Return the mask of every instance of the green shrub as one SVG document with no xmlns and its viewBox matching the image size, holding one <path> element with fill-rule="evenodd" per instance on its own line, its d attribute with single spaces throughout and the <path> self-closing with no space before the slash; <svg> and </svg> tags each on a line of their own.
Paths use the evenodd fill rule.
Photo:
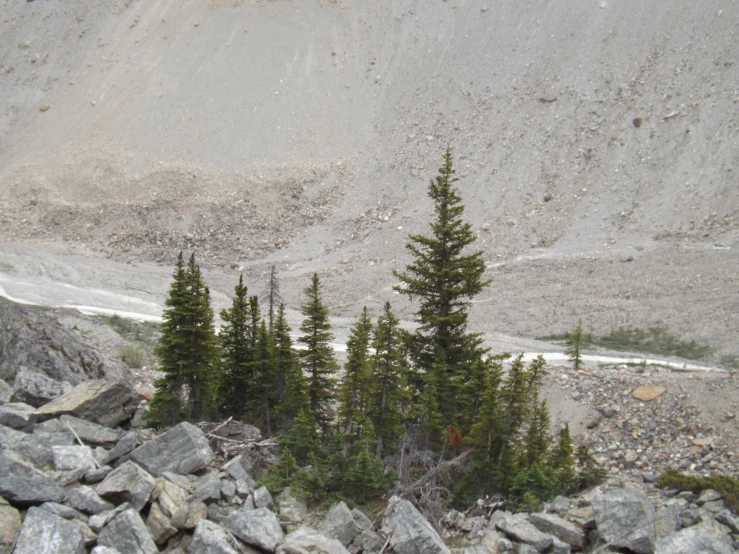
<svg viewBox="0 0 739 554">
<path fill-rule="evenodd" d="M 659 486 L 664 489 L 676 489 L 682 491 L 691 491 L 696 494 L 700 494 L 703 490 L 712 489 L 718 491 L 722 496 L 726 504 L 732 511 L 739 512 L 739 479 L 726 475 L 712 475 L 708 477 L 704 477 L 685 474 L 673 469 L 669 469 L 659 477 Z"/>
<path fill-rule="evenodd" d="M 144 356 L 143 352 L 134 346 L 130 345 L 127 345 L 120 350 L 119 355 L 120 359 L 130 367 L 132 368 L 139 369 L 143 367 L 144 363 Z"/>
</svg>

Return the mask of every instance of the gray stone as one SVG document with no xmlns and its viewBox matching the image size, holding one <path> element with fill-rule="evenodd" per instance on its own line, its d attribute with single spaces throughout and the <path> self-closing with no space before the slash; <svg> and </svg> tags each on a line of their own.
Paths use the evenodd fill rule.
<svg viewBox="0 0 739 554">
<path fill-rule="evenodd" d="M 554 541 L 552 537 L 542 532 L 524 518 L 521 513 L 513 516 L 503 518 L 495 523 L 496 528 L 503 532 L 515 541 L 533 546 L 539 552 L 543 552 L 552 547 Z"/>
<path fill-rule="evenodd" d="M 237 480 L 235 484 L 237 493 L 238 494 L 243 497 L 250 496 L 254 489 L 253 486 L 251 486 L 246 482 L 242 480 Z"/>
<path fill-rule="evenodd" d="M 208 473 L 199 479 L 195 487 L 193 495 L 195 500 L 207 503 L 219 501 L 221 497 L 221 481 L 217 473 Z"/>
<path fill-rule="evenodd" d="M 330 539 L 324 536 L 314 529 L 303 526 L 285 536 L 282 548 L 285 553 L 290 552 L 287 548 L 294 547 L 304 549 L 310 552 L 319 552 L 327 554 L 349 554 L 349 552 L 337 539 Z M 426 554 L 426 551 L 416 551 L 416 554 Z M 399 554 L 401 552 L 393 551 Z"/>
<path fill-rule="evenodd" d="M 188 512 L 186 520 L 182 525 L 176 524 L 177 528 L 194 529 L 199 521 L 208 517 L 208 506 L 201 502 L 193 502 L 188 507 Z"/>
<path fill-rule="evenodd" d="M 525 543 L 515 543 L 511 551 L 515 554 L 538 554 L 539 551 L 533 546 Z"/>
<path fill-rule="evenodd" d="M 167 471 L 183 474 L 189 474 L 203 469 L 213 460 L 214 456 L 206 438 L 201 430 L 189 423 L 183 422 L 163 434 L 135 449 L 130 455 L 131 459 L 154 475 L 160 475 Z"/>
<path fill-rule="evenodd" d="M 26 432 L 31 432 L 38 417 L 35 408 L 27 404 L 19 402 L 6 403 L 0 406 L 0 424 L 14 429 Z"/>
<path fill-rule="evenodd" d="M 428 522 L 409 501 L 393 496 L 390 500 L 386 509 L 383 521 L 383 533 L 390 538 L 390 546 L 395 554 L 416 554 L 422 552 L 428 554 L 450 554 L 449 549 L 438 534 Z"/>
<path fill-rule="evenodd" d="M 192 542 L 189 548 L 189 554 L 241 554 L 241 547 L 233 536 L 221 526 L 213 522 L 203 519 L 201 519 L 196 526 Z"/>
<path fill-rule="evenodd" d="M 283 542 L 284 534 L 277 519 L 276 515 L 266 508 L 259 508 L 247 512 L 241 511 L 233 512 L 228 519 L 228 526 L 236 537 L 248 544 L 273 552 L 279 544 Z"/>
<path fill-rule="evenodd" d="M 572 548 L 570 544 L 561 540 L 556 537 L 553 537 L 553 544 L 551 548 L 548 552 L 551 554 L 571 554 Z"/>
<path fill-rule="evenodd" d="M 228 517 L 233 511 L 233 507 L 227 506 L 222 506 L 218 504 L 213 503 L 208 506 L 208 514 L 207 519 L 211 521 L 215 522 L 219 524 L 224 524 Z"/>
<path fill-rule="evenodd" d="M 656 547 L 655 554 L 731 554 L 735 552 L 729 537 L 718 532 L 706 524 L 702 524 L 686 528 L 668 537 L 663 538 L 658 541 Z"/>
<path fill-rule="evenodd" d="M 151 498 L 157 500 L 164 513 L 172 519 L 177 521 L 172 524 L 178 527 L 184 524 L 187 518 L 188 513 L 187 496 L 186 491 L 177 485 L 163 478 L 158 478 L 156 486 Z"/>
<path fill-rule="evenodd" d="M 324 520 L 317 528 L 318 532 L 329 538 L 336 539 L 346 547 L 351 543 L 358 533 L 359 529 L 356 524 L 352 513 L 343 501 L 333 505 L 325 516 Z"/>
<path fill-rule="evenodd" d="M 146 526 L 150 535 L 156 544 L 162 545 L 172 536 L 177 532 L 177 528 L 172 525 L 170 520 L 162 511 L 157 501 L 152 503 L 146 522 Z"/>
<path fill-rule="evenodd" d="M 24 434 L 24 436 L 16 447 L 13 449 L 16 454 L 25 461 L 30 463 L 38 469 L 49 470 L 54 468 L 54 461 L 50 436 L 43 437 L 30 434 Z"/>
<path fill-rule="evenodd" d="M 112 471 L 111 467 L 106 465 L 98 468 L 88 470 L 83 477 L 83 481 L 88 484 L 95 484 L 101 482 Z"/>
<path fill-rule="evenodd" d="M 362 512 L 359 509 L 355 508 L 351 510 L 355 523 L 359 529 L 368 530 L 372 527 L 372 521 Z"/>
<path fill-rule="evenodd" d="M 114 548 L 109 547 L 105 546 L 95 546 L 97 547 L 93 548 L 90 554 L 120 554 L 120 552 Z"/>
<path fill-rule="evenodd" d="M 12 450 L 14 450 L 17 446 L 27 435 L 26 433 L 13 429 L 3 425 L 0 425 L 0 447 Z"/>
<path fill-rule="evenodd" d="M 130 431 L 125 433 L 111 450 L 106 453 L 102 463 L 107 464 L 114 462 L 123 456 L 133 451 L 140 443 L 138 435 L 135 431 Z"/>
<path fill-rule="evenodd" d="M 739 533 L 739 519 L 730 510 L 725 510 L 716 515 L 715 519 L 720 523 L 726 526 L 734 533 Z"/>
<path fill-rule="evenodd" d="M 236 486 L 234 482 L 228 479 L 222 479 L 221 482 L 221 494 L 224 499 L 228 501 L 232 500 L 236 494 Z"/>
<path fill-rule="evenodd" d="M 97 486 L 96 491 L 98 495 L 116 504 L 128 502 L 139 512 L 149 500 L 150 495 L 156 485 L 153 477 L 134 463 L 129 461 L 114 470 Z"/>
<path fill-rule="evenodd" d="M 699 497 L 696 501 L 698 505 L 702 505 L 708 502 L 714 502 L 722 499 L 721 495 L 718 491 L 711 489 L 707 489 L 702 491 Z"/>
<path fill-rule="evenodd" d="M 245 481 L 251 488 L 253 490 L 255 486 L 255 482 L 246 470 L 244 463 L 244 456 L 239 455 L 226 462 L 221 468 L 221 470 L 226 472 L 235 481 Z"/>
<path fill-rule="evenodd" d="M 107 446 L 111 446 L 117 443 L 121 437 L 122 432 L 118 429 L 112 429 L 87 420 L 82 419 L 69 415 L 62 415 L 59 419 L 60 432 L 72 431 L 84 442 L 96 445 Z"/>
<path fill-rule="evenodd" d="M 176 473 L 170 472 L 163 472 L 161 476 L 165 479 L 181 488 L 189 493 L 193 492 L 196 479 L 190 475 L 181 475 Z"/>
<path fill-rule="evenodd" d="M 279 519 L 281 523 L 288 524 L 299 525 L 305 518 L 307 514 L 307 507 L 304 501 L 294 496 L 289 486 L 278 495 L 277 500 L 279 508 Z"/>
<path fill-rule="evenodd" d="M 158 550 L 138 512 L 131 507 L 119 514 L 109 522 L 101 532 L 98 538 L 98 544 L 114 548 L 122 554 L 157 554 Z"/>
<path fill-rule="evenodd" d="M 269 491 L 264 485 L 254 491 L 253 496 L 254 503 L 256 508 L 265 508 L 272 509 L 274 505 L 273 497 Z"/>
<path fill-rule="evenodd" d="M 347 548 L 352 552 L 362 552 L 368 554 L 375 553 L 379 553 L 385 544 L 385 539 L 376 533 L 368 529 L 362 529 Z"/>
<path fill-rule="evenodd" d="M 529 520 L 533 525 L 543 532 L 551 535 L 579 549 L 584 546 L 585 538 L 584 534 L 572 523 L 563 519 L 557 515 L 542 513 L 530 514 Z"/>
<path fill-rule="evenodd" d="M 67 505 L 54 502 L 46 502 L 40 506 L 40 508 L 55 514 L 65 519 L 70 520 L 87 521 L 87 517 L 80 511 Z"/>
<path fill-rule="evenodd" d="M 28 510 L 25 518 L 14 550 L 14 554 L 85 554 L 85 539 L 80 526 L 46 510 L 33 507 Z"/>
<path fill-rule="evenodd" d="M 124 503 L 110 511 L 103 512 L 99 514 L 91 516 L 88 520 L 88 523 L 93 530 L 98 533 L 113 519 L 122 512 L 131 508 L 131 504 Z"/>
<path fill-rule="evenodd" d="M 654 527 L 646 523 L 654 520 L 655 515 L 653 506 L 647 497 L 638 491 L 626 489 L 613 489 L 593 498 L 592 502 L 598 531 L 603 539 L 607 542 L 611 542 L 615 547 L 627 548 L 638 554 L 653 554 L 656 540 Z"/>
<path fill-rule="evenodd" d="M 670 499 L 666 504 L 656 511 L 654 524 L 656 540 L 659 540 L 660 538 L 670 536 L 681 528 L 681 524 L 680 515 L 687 503 L 680 499 Z"/>
<path fill-rule="evenodd" d="M 59 471 L 68 471 L 72 470 L 83 469 L 82 475 L 89 470 L 98 467 L 93 457 L 92 450 L 86 446 L 72 445 L 70 446 L 51 446 L 55 469 Z"/>
<path fill-rule="evenodd" d="M 714 500 L 716 501 L 705 502 L 701 508 L 707 512 L 714 516 L 726 509 L 726 506 L 723 500 Z"/>
<path fill-rule="evenodd" d="M 77 487 L 71 488 L 66 491 L 67 495 L 66 504 L 76 509 L 91 515 L 99 514 L 105 511 L 111 510 L 115 507 L 110 503 L 104 500 L 90 487 L 82 485 Z"/>
<path fill-rule="evenodd" d="M 5 500 L 0 497 L 0 554 L 10 554 L 12 551 L 21 528 L 22 522 L 20 514 L 18 510 L 8 504 Z"/>
<path fill-rule="evenodd" d="M 39 407 L 62 395 L 71 390 L 72 386 L 66 382 L 61 382 L 51 378 L 38 371 L 32 370 L 26 367 L 21 367 L 15 377 L 13 384 L 10 400 L 14 402 L 23 402 L 35 407 Z"/>
<path fill-rule="evenodd" d="M 11 393 L 12 395 L 12 390 L 10 386 L 4 381 L 0 379 L 0 405 L 4 404 L 10 401 Z M 18 401 L 23 401 L 22 399 Z"/>
<path fill-rule="evenodd" d="M 139 400 L 134 388 L 128 382 L 122 381 L 92 380 L 81 383 L 65 394 L 40 407 L 38 413 L 40 418 L 54 417 L 69 414 L 109 427 L 113 427 L 130 418 L 137 406 Z"/>
<path fill-rule="evenodd" d="M 0 456 L 0 495 L 14 504 L 22 506 L 37 505 L 47 501 L 56 502 L 62 502 L 65 497 L 65 491 L 49 477 L 29 465 L 13 459 L 6 452 L 2 452 Z"/>
</svg>

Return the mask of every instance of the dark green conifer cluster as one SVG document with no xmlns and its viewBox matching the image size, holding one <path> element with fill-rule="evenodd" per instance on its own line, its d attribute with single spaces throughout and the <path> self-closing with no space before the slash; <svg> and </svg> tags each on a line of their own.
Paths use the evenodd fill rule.
<svg viewBox="0 0 739 554">
<path fill-rule="evenodd" d="M 152 424 L 169 426 L 184 418 L 233 417 L 259 426 L 268 436 L 278 432 L 282 449 L 279 459 L 262 480 L 273 492 L 289 485 L 317 498 L 331 491 L 362 501 L 386 489 L 393 482 L 409 482 L 430 468 L 425 462 L 411 467 L 419 459 L 443 461 L 458 457 L 467 463 L 453 475 L 446 475 L 445 485 L 462 502 L 500 491 L 530 505 L 572 488 L 587 485 L 599 476 L 586 449 L 579 449 L 577 458 L 584 471 L 578 473 L 567 426 L 552 442 L 548 407 L 540 397 L 546 366 L 541 356 L 526 365 L 522 356 L 509 360 L 510 354 L 493 356 L 482 345 L 482 335 L 468 330 L 469 302 L 487 286 L 482 252 L 468 250 L 477 238 L 463 216 L 463 206 L 455 184 L 451 150 L 446 151 L 442 168 L 428 189 L 436 213 L 429 235 L 410 235 L 407 247 L 413 259 L 403 272 L 394 272 L 400 283 L 395 290 L 418 302 L 416 330 L 404 331 L 388 302 L 373 324 L 366 307 L 351 329 L 342 378 L 335 356 L 328 308 L 323 301 L 319 276 L 315 273 L 306 289 L 297 348 L 293 345 L 273 266 L 266 292 L 268 317 L 262 317 L 258 296 L 250 296 L 242 278 L 235 288 L 231 307 L 221 312 L 222 328 L 216 335 L 208 293 L 193 255 L 186 267 L 180 254 L 167 300 L 158 355 L 165 377 L 156 383 L 157 391 L 149 411 Z"/>
</svg>

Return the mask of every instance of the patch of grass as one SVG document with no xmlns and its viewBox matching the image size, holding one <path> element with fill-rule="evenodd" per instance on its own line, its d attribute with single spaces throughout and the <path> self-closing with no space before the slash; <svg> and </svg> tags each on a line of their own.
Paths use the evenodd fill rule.
<svg viewBox="0 0 739 554">
<path fill-rule="evenodd" d="M 158 323 L 136 321 L 122 318 L 114 314 L 115 315 L 100 317 L 100 321 L 114 329 L 121 337 L 131 342 L 136 343 L 148 350 L 152 349 L 156 344 L 159 334 L 160 327 Z"/>
<path fill-rule="evenodd" d="M 727 355 L 723 355 L 719 361 L 719 365 L 728 369 L 739 370 L 739 357 L 735 356 Z"/>
<path fill-rule="evenodd" d="M 120 359 L 130 367 L 136 369 L 143 368 L 145 356 L 143 352 L 134 346 L 130 345 L 127 345 L 120 350 L 119 355 Z"/>
<path fill-rule="evenodd" d="M 669 469 L 659 477 L 659 486 L 664 489 L 675 489 L 681 491 L 691 491 L 696 494 L 700 494 L 703 490 L 712 489 L 718 491 L 722 496 L 727 506 L 734 512 L 739 511 L 739 479 L 726 475 L 713 475 L 706 477 L 687 475 L 676 470 Z"/>
<path fill-rule="evenodd" d="M 0 261 L 0 272 L 5 273 L 7 273 L 13 270 L 13 265 L 9 263 Z"/>
<path fill-rule="evenodd" d="M 712 353 L 712 348 L 708 345 L 700 344 L 693 340 L 689 341 L 680 340 L 665 327 L 656 326 L 645 330 L 632 327 L 620 327 L 612 331 L 607 336 L 597 337 L 591 333 L 583 335 L 583 345 L 593 347 L 600 347 L 617 351 L 654 354 L 664 356 L 674 356 L 691 360 L 703 359 Z M 538 338 L 539 340 L 556 341 L 563 341 L 569 338 L 569 334 L 554 334 Z"/>
</svg>

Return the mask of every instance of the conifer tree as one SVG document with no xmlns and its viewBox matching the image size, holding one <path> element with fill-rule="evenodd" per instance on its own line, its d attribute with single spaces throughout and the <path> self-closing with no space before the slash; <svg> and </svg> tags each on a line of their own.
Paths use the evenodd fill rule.
<svg viewBox="0 0 739 554">
<path fill-rule="evenodd" d="M 309 406 L 307 394 L 307 385 L 295 352 L 293 348 L 290 334 L 291 330 L 286 319 L 284 305 L 280 304 L 272 331 L 272 337 L 275 375 L 275 394 L 277 398 L 277 417 L 279 421 L 279 426 L 283 428 L 289 428 L 301 408 Z"/>
<path fill-rule="evenodd" d="M 376 383 L 370 409 L 371 415 L 378 439 L 376 450 L 376 456 L 381 457 L 385 448 L 391 447 L 403 429 L 403 406 L 408 404 L 409 397 L 405 374 L 407 370 L 398 320 L 392 311 L 390 303 L 386 302 L 383 313 L 378 319 L 374 334 L 372 345 L 375 351 L 372 360 L 373 381 Z"/>
<path fill-rule="evenodd" d="M 581 348 L 583 339 L 582 326 L 582 322 L 580 319 L 577 326 L 566 341 L 566 348 L 565 352 L 568 357 L 570 362 L 572 362 L 575 370 L 580 369 L 582 365 Z"/>
<path fill-rule="evenodd" d="M 270 331 L 273 328 L 276 314 L 282 304 L 282 297 L 280 293 L 280 287 L 277 275 L 276 263 L 271 266 L 270 274 L 266 288 L 262 292 L 262 296 L 266 301 L 269 327 Z"/>
<path fill-rule="evenodd" d="M 558 441 L 552 453 L 551 466 L 556 469 L 570 469 L 574 468 L 574 458 L 573 454 L 574 450 L 568 425 L 565 425 L 560 431 Z"/>
<path fill-rule="evenodd" d="M 305 289 L 306 301 L 302 307 L 301 312 L 305 318 L 300 327 L 302 334 L 297 340 L 305 347 L 299 354 L 303 369 L 307 373 L 308 395 L 311 410 L 316 422 L 324 434 L 328 431 L 332 418 L 331 404 L 335 396 L 336 385 L 334 376 L 338 369 L 331 344 L 334 337 L 332 333 L 328 315 L 328 310 L 321 299 L 320 282 L 318 275 L 314 274 L 309 287 Z"/>
<path fill-rule="evenodd" d="M 427 375 L 434 370 L 440 373 L 435 378 L 438 386 L 436 402 L 444 426 L 457 423 L 459 406 L 449 399 L 458 398 L 473 363 L 485 353 L 480 335 L 467 330 L 469 300 L 481 292 L 489 282 L 482 277 L 485 269 L 481 251 L 467 252 L 467 248 L 477 239 L 469 223 L 464 221 L 462 199 L 453 187 L 456 180 L 451 151 L 448 147 L 444 155 L 444 163 L 435 179 L 430 182 L 428 195 L 434 201 L 435 219 L 431 224 L 431 236 L 411 235 L 406 246 L 414 260 L 407 265 L 405 272 L 393 272 L 402 283 L 395 290 L 421 302 L 416 314 L 420 325 L 412 340 L 412 353 L 416 367 Z M 443 352 L 444 364 L 438 363 Z"/>
<path fill-rule="evenodd" d="M 254 398 L 253 411 L 258 421 L 262 423 L 267 436 L 272 434 L 272 416 L 276 404 L 275 391 L 275 361 L 272 341 L 263 318 L 258 328 L 257 344 L 254 356 L 252 394 Z"/>
<path fill-rule="evenodd" d="M 157 390 L 150 406 L 149 420 L 153 424 L 166 426 L 176 424 L 181 418 L 198 419 L 207 416 L 213 407 L 213 394 L 219 355 L 208 288 L 204 284 L 193 253 L 186 267 L 180 252 L 173 276 L 173 281 L 166 300 L 160 339 L 156 351 L 161 369 L 166 375 L 155 383 Z"/>
<path fill-rule="evenodd" d="M 284 436 L 281 442 L 282 447 L 290 450 L 300 466 L 310 462 L 311 457 L 321 452 L 315 419 L 309 407 L 306 406 L 301 408 L 297 415 L 291 428 Z"/>
<path fill-rule="evenodd" d="M 370 381 L 371 377 L 369 347 L 372 329 L 372 324 L 365 306 L 363 311 L 353 327 L 347 340 L 347 360 L 344 366 L 345 372 L 341 384 L 339 394 L 339 418 L 340 428 L 347 437 L 357 438 L 366 412 L 368 396 L 370 391 Z"/>
<path fill-rule="evenodd" d="M 537 465 L 545 460 L 545 456 L 549 448 L 550 417 L 548 407 L 546 401 L 538 402 L 538 390 L 532 402 L 533 407 L 525 440 L 524 451 L 525 457 L 523 465 L 529 467 Z"/>
<path fill-rule="evenodd" d="M 222 376 L 219 389 L 219 396 L 222 412 L 227 416 L 240 418 L 244 415 L 245 404 L 252 378 L 252 370 L 253 352 L 248 338 L 250 334 L 249 328 L 250 322 L 247 288 L 243 283 L 243 276 L 240 276 L 239 283 L 236 285 L 231 307 L 221 311 L 221 318 L 224 322 L 219 335 L 222 354 Z"/>
</svg>

